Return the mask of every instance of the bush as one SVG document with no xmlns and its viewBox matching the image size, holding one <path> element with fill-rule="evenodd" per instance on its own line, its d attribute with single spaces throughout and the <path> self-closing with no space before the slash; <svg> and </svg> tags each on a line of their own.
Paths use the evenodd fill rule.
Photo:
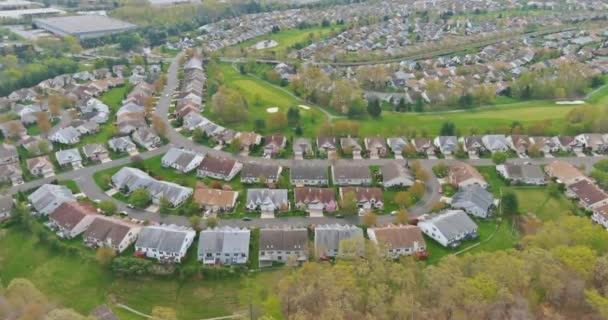
<svg viewBox="0 0 608 320">
<path fill-rule="evenodd" d="M 118 257 L 113 260 L 111 266 L 111 270 L 116 273 L 120 275 L 125 276 L 145 275 L 149 274 L 152 266 L 152 262 L 147 260 L 133 257 Z"/>
</svg>

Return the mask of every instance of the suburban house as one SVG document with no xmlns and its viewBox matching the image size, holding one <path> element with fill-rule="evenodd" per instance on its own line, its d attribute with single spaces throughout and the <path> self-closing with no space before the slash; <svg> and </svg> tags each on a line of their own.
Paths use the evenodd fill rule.
<svg viewBox="0 0 608 320">
<path fill-rule="evenodd" d="M 381 248 L 387 250 L 389 257 L 396 259 L 403 256 L 426 252 L 426 244 L 420 229 L 418 226 L 410 225 L 387 225 L 387 226 L 368 228 L 367 233 L 369 239 Z"/>
<path fill-rule="evenodd" d="M 260 267 L 272 266 L 273 262 L 284 263 L 291 257 L 295 257 L 298 262 L 304 262 L 308 260 L 308 232 L 306 228 L 291 228 L 285 227 L 283 228 L 264 228 L 260 229 L 259 242 L 259 261 Z"/>
<path fill-rule="evenodd" d="M 291 179 L 291 184 L 298 186 L 312 185 L 314 186 L 325 185 L 329 185 L 328 168 L 323 165 L 308 164 L 305 162 L 295 162 L 290 171 Z"/>
<path fill-rule="evenodd" d="M 249 255 L 250 230 L 246 229 L 227 227 L 208 229 L 200 231 L 198 247 L 198 260 L 205 265 L 241 265 L 247 263 Z"/>
<path fill-rule="evenodd" d="M 536 146 L 540 152 L 541 151 L 544 155 L 554 153 L 560 151 L 561 147 L 560 146 L 553 138 L 544 136 L 534 136 L 530 138 L 533 146 Z"/>
<path fill-rule="evenodd" d="M 249 184 L 254 183 L 261 182 L 260 179 L 262 177 L 265 183 L 277 183 L 282 171 L 282 167 L 277 165 L 261 163 L 257 162 L 246 162 L 243 167 L 241 174 L 241 182 Z"/>
<path fill-rule="evenodd" d="M 371 174 L 367 166 L 359 165 L 347 165 L 342 164 L 338 165 L 331 166 L 332 179 L 335 185 L 369 185 L 372 183 L 372 179 Z"/>
<path fill-rule="evenodd" d="M 57 235 L 62 238 L 70 239 L 75 237 L 86 231 L 98 215 L 93 205 L 85 202 L 69 201 L 68 202 L 64 202 L 49 214 L 49 224 L 58 230 Z"/>
<path fill-rule="evenodd" d="M 545 173 L 552 178 L 556 179 L 556 182 L 563 184 L 568 185 L 584 180 L 588 180 L 588 177 L 583 174 L 580 170 L 570 163 L 565 161 L 558 160 L 552 162 L 545 166 Z"/>
<path fill-rule="evenodd" d="M 132 153 L 137 151 L 137 147 L 133 142 L 130 137 L 126 136 L 122 136 L 124 137 L 117 137 L 113 138 L 108 141 L 108 145 L 111 150 L 117 153 Z"/>
<path fill-rule="evenodd" d="M 352 225 L 345 225 L 334 224 L 330 225 L 317 225 L 314 230 L 315 236 L 314 238 L 315 250 L 317 257 L 322 259 L 334 257 L 345 254 L 340 245 L 342 241 L 351 240 L 356 242 L 360 251 L 360 255 L 363 255 L 364 247 L 364 242 L 363 231 L 359 227 Z"/>
<path fill-rule="evenodd" d="M 400 163 L 394 161 L 385 164 L 381 169 L 382 179 L 382 184 L 384 188 L 399 187 L 408 187 L 414 185 L 415 179 L 411 172 L 405 166 Z"/>
<path fill-rule="evenodd" d="M 317 137 L 316 141 L 317 147 L 318 152 L 325 155 L 330 156 L 334 153 L 337 152 L 337 148 L 338 146 L 336 137 L 324 136 L 320 136 L 322 137 Z"/>
<path fill-rule="evenodd" d="M 71 149 L 56 151 L 55 156 L 59 165 L 62 167 L 66 167 L 70 166 L 74 168 L 82 167 L 82 158 L 78 149 L 76 147 Z"/>
<path fill-rule="evenodd" d="M 297 159 L 302 159 L 306 156 L 311 156 L 315 153 L 313 153 L 312 144 L 311 140 L 306 138 L 296 138 L 293 143 L 293 147 L 294 157 Z"/>
<path fill-rule="evenodd" d="M 575 136 L 575 140 L 580 144 L 582 144 L 583 148 L 589 150 L 593 152 L 604 152 L 607 146 L 603 138 L 602 134 L 597 134 L 594 133 L 590 134 L 582 134 Z"/>
<path fill-rule="evenodd" d="M 458 145 L 458 140 L 456 136 L 437 136 L 433 141 L 434 146 L 443 154 L 446 155 L 451 155 L 455 152 L 457 151 Z"/>
<path fill-rule="evenodd" d="M 132 225 L 117 219 L 106 217 L 96 217 L 85 232 L 83 237 L 86 246 L 91 248 L 108 247 L 114 249 L 116 253 L 121 253 L 131 245 L 134 243 L 141 229 L 141 227 L 137 225 Z"/>
<path fill-rule="evenodd" d="M 487 218 L 494 206 L 495 199 L 491 193 L 487 191 L 479 185 L 473 185 L 461 188 L 453 195 L 451 202 L 451 207 L 464 210 L 467 213 L 480 218 Z"/>
<path fill-rule="evenodd" d="M 337 210 L 338 206 L 335 195 L 335 190 L 332 188 L 320 188 L 302 187 L 294 188 L 294 195 L 295 207 L 300 210 L 305 210 L 311 212 L 333 212 Z"/>
<path fill-rule="evenodd" d="M 54 174 L 54 167 L 51 161 L 48 156 L 40 156 L 38 157 L 29 159 L 28 158 L 26 162 L 28 170 L 32 175 L 39 176 L 49 176 Z"/>
<path fill-rule="evenodd" d="M 492 153 L 499 152 L 505 152 L 509 150 L 509 146 L 506 138 L 505 135 L 486 135 L 482 136 L 482 141 L 485 148 L 487 150 Z"/>
<path fill-rule="evenodd" d="M 132 134 L 132 138 L 134 142 L 143 147 L 149 150 L 158 147 L 161 143 L 161 138 L 157 135 L 155 131 L 149 127 L 138 127 Z"/>
<path fill-rule="evenodd" d="M 135 250 L 136 254 L 150 258 L 156 259 L 160 262 L 169 263 L 180 263 L 186 255 L 188 249 L 193 242 L 196 235 L 195 231 L 189 228 L 172 226 L 150 226 L 142 228 L 135 244 Z"/>
<path fill-rule="evenodd" d="M 588 180 L 582 180 L 568 185 L 566 191 L 566 195 L 569 197 L 578 199 L 581 206 L 582 207 L 587 210 L 592 211 L 595 209 L 608 204 L 608 196 L 603 190 L 593 183 Z"/>
<path fill-rule="evenodd" d="M 240 132 L 237 137 L 238 137 L 241 145 L 241 150 L 247 152 L 247 153 L 252 150 L 250 149 L 254 146 L 260 145 L 262 138 L 262 136 L 254 132 Z"/>
<path fill-rule="evenodd" d="M 230 158 L 214 157 L 207 154 L 200 163 L 197 169 L 197 176 L 201 178 L 208 177 L 218 179 L 222 179 L 226 181 L 230 181 L 239 173 L 243 166 L 243 164 L 234 160 Z"/>
<path fill-rule="evenodd" d="M 504 164 L 496 166 L 498 173 L 506 179 L 514 183 L 519 183 L 535 185 L 543 185 L 547 183 L 545 176 L 540 166 L 536 165 L 528 164 Z"/>
<path fill-rule="evenodd" d="M 19 156 L 16 147 L 13 145 L 8 144 L 4 143 L 0 143 L 0 165 L 3 164 L 14 163 L 19 161 Z"/>
<path fill-rule="evenodd" d="M 608 204 L 599 207 L 593 210 L 593 215 L 592 213 L 591 219 L 595 222 L 601 225 L 605 228 L 608 229 Z"/>
<path fill-rule="evenodd" d="M 369 154 L 370 158 L 375 158 L 386 157 L 388 153 L 387 145 L 383 137 L 376 136 L 374 137 L 368 137 L 364 139 L 364 143 L 365 147 Z"/>
<path fill-rule="evenodd" d="M 6 164 L 0 165 L 0 184 L 6 183 L 10 183 L 13 185 L 18 185 L 24 183 L 23 178 L 23 174 L 19 163 L 10 163 Z"/>
<path fill-rule="evenodd" d="M 415 149 L 417 153 L 422 154 L 429 156 L 431 156 L 435 155 L 436 149 L 433 143 L 430 139 L 420 137 L 422 138 L 415 138 L 411 140 L 411 142 Z"/>
<path fill-rule="evenodd" d="M 422 232 L 445 247 L 458 247 L 463 240 L 468 240 L 476 238 L 478 228 L 474 221 L 462 210 L 447 210 L 437 214 L 432 215 L 418 222 L 418 226 Z"/>
<path fill-rule="evenodd" d="M 453 186 L 458 187 L 463 187 L 473 185 L 478 185 L 484 188 L 488 188 L 488 184 L 485 179 L 475 168 L 468 164 L 463 162 L 458 162 L 450 166 L 448 173 L 448 180 Z"/>
<path fill-rule="evenodd" d="M 518 154 L 523 155 L 527 154 L 528 149 L 532 146 L 532 143 L 528 136 L 524 135 L 511 135 L 506 138 L 508 144 L 510 148 Z"/>
<path fill-rule="evenodd" d="M 395 155 L 401 155 L 406 146 L 409 142 L 407 138 L 403 137 L 390 137 L 392 138 L 387 138 L 387 144 L 388 146 L 392 151 Z"/>
<path fill-rule="evenodd" d="M 466 136 L 460 138 L 459 141 L 463 146 L 464 151 L 465 151 L 470 155 L 479 157 L 478 156 L 487 151 L 485 147 L 481 136 Z"/>
<path fill-rule="evenodd" d="M 583 150 L 584 145 L 583 143 L 578 141 L 574 136 L 557 136 L 552 138 L 553 141 L 559 146 L 560 150 L 561 150 L 565 152 L 582 152 Z"/>
<path fill-rule="evenodd" d="M 0 195 L 0 222 L 7 220 L 11 216 L 14 205 L 12 196 L 6 195 Z"/>
<path fill-rule="evenodd" d="M 365 210 L 374 209 L 382 209 L 384 206 L 383 194 L 380 188 L 349 187 L 348 187 L 340 187 L 339 190 L 340 199 L 344 201 L 344 196 L 349 193 L 354 193 L 357 204 L 357 207 Z"/>
<path fill-rule="evenodd" d="M 52 212 L 64 202 L 70 202 L 76 200 L 70 189 L 62 185 L 45 184 L 28 196 L 28 200 L 32 205 L 38 214 L 47 215 Z"/>
<path fill-rule="evenodd" d="M 81 133 L 73 127 L 69 126 L 68 127 L 62 128 L 49 135 L 49 141 L 60 143 L 60 144 L 71 145 L 78 143 L 80 140 Z"/>
<path fill-rule="evenodd" d="M 150 177 L 147 173 L 135 168 L 128 167 L 124 167 L 112 176 L 112 183 L 115 188 L 126 195 L 130 194 L 132 191 L 140 189 L 145 189 L 149 192 L 154 204 L 160 204 L 160 199 L 164 197 L 174 207 L 178 207 L 188 199 L 193 193 L 193 189 L 170 182 L 157 180 Z"/>
<path fill-rule="evenodd" d="M 270 157 L 278 155 L 286 146 L 287 140 L 285 136 L 276 134 L 274 135 L 269 135 L 264 137 L 264 157 Z"/>
<path fill-rule="evenodd" d="M 204 188 L 197 188 L 194 193 L 193 199 L 196 203 L 200 205 L 201 209 L 206 212 L 215 213 L 230 213 L 234 209 L 239 193 L 235 191 L 222 190 L 218 189 Z"/>
<path fill-rule="evenodd" d="M 106 148 L 103 144 L 99 143 L 92 143 L 94 144 L 89 144 L 85 145 L 82 149 L 84 156 L 91 161 L 99 162 L 103 161 L 107 159 L 110 159 L 108 150 Z"/>
<path fill-rule="evenodd" d="M 183 173 L 187 173 L 197 168 L 203 160 L 204 156 L 193 151 L 186 150 L 173 147 L 167 151 L 167 153 L 161 158 L 161 165 L 164 167 L 170 167 Z"/>
<path fill-rule="evenodd" d="M 260 211 L 263 213 L 273 213 L 276 211 L 288 211 L 290 207 L 287 189 L 261 189 L 253 188 L 247 190 L 246 208 L 250 211 Z"/>
<path fill-rule="evenodd" d="M 344 137 L 340 138 L 340 145 L 343 153 L 352 153 L 354 159 L 355 158 L 360 158 L 361 156 L 361 151 L 363 150 L 359 142 L 359 139 L 348 136 L 349 137 Z"/>
</svg>

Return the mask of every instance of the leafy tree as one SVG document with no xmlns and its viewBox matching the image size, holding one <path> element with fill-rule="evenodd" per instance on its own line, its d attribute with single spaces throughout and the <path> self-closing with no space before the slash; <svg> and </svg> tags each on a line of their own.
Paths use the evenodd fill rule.
<svg viewBox="0 0 608 320">
<path fill-rule="evenodd" d="M 377 224 L 377 215 L 371 212 L 368 212 L 364 214 L 362 222 L 365 226 L 370 227 L 371 227 Z"/>
<path fill-rule="evenodd" d="M 159 201 L 159 210 L 161 214 L 169 214 L 171 211 L 172 206 L 170 202 L 165 196 L 161 196 L 160 200 Z"/>
<path fill-rule="evenodd" d="M 138 208 L 143 208 L 147 207 L 150 202 L 151 199 L 150 194 L 147 190 L 143 189 L 138 189 L 133 191 L 129 197 L 129 202 Z"/>
<path fill-rule="evenodd" d="M 115 203 L 111 200 L 102 200 L 98 205 L 99 209 L 105 213 L 103 214 L 110 216 L 116 214 L 117 210 L 117 207 Z"/>
<path fill-rule="evenodd" d="M 109 247 L 103 246 L 97 249 L 96 253 L 95 258 L 97 262 L 104 266 L 109 266 L 116 255 L 116 254 L 115 250 Z"/>
<path fill-rule="evenodd" d="M 253 121 L 255 122 L 254 123 L 255 131 L 258 132 L 262 132 L 264 131 L 266 127 L 266 123 L 264 119 L 257 119 Z"/>
<path fill-rule="evenodd" d="M 207 228 L 213 228 L 217 227 L 218 223 L 218 221 L 216 217 L 207 217 L 205 221 L 205 226 L 206 224 Z"/>
<path fill-rule="evenodd" d="M 341 212 L 345 214 L 346 215 L 356 215 L 358 211 L 357 201 L 356 196 L 354 192 L 348 192 L 344 194 L 340 203 Z"/>
<path fill-rule="evenodd" d="M 505 192 L 502 196 L 501 202 L 502 206 L 502 210 L 503 214 L 511 215 L 516 214 L 518 213 L 518 209 L 519 205 L 517 197 L 513 192 Z"/>
<path fill-rule="evenodd" d="M 374 99 L 370 101 L 369 100 L 367 107 L 367 111 L 371 116 L 375 118 L 379 117 L 382 111 L 380 104 L 378 99 Z"/>
<path fill-rule="evenodd" d="M 405 209 L 400 209 L 394 217 L 393 222 L 393 223 L 398 224 L 406 225 L 409 224 L 410 217 L 409 216 L 409 212 Z"/>
<path fill-rule="evenodd" d="M 234 138 L 230 143 L 228 146 L 228 151 L 234 154 L 238 154 L 240 152 L 241 146 L 241 142 L 240 138 Z"/>
<path fill-rule="evenodd" d="M 198 215 L 194 215 L 190 217 L 189 216 L 189 220 L 188 218 L 191 227 L 196 230 L 199 230 L 200 228 L 201 217 Z"/>
<path fill-rule="evenodd" d="M 409 191 L 412 196 L 416 199 L 419 200 L 424 196 L 425 192 L 425 186 L 424 184 L 419 182 L 415 182 L 410 188 Z"/>
<path fill-rule="evenodd" d="M 393 199 L 393 202 L 399 206 L 401 209 L 406 208 L 412 205 L 413 204 L 413 200 L 411 195 L 409 192 L 401 191 L 396 193 Z"/>
<path fill-rule="evenodd" d="M 287 121 L 289 126 L 293 127 L 298 125 L 300 120 L 300 113 L 299 108 L 295 107 L 290 107 L 287 112 Z"/>
<path fill-rule="evenodd" d="M 152 266 L 152 262 L 148 260 L 143 259 L 134 257 L 124 256 L 125 257 L 120 256 L 115 258 L 112 262 L 111 267 L 112 271 L 120 275 L 125 276 L 147 275 L 150 271 Z"/>
<path fill-rule="evenodd" d="M 449 169 L 449 168 L 446 163 L 442 161 L 443 162 L 440 162 L 432 168 L 433 171 L 437 177 L 442 178 L 446 177 L 448 173 Z"/>
<path fill-rule="evenodd" d="M 120 35 L 118 38 L 118 43 L 122 51 L 130 51 L 138 48 L 143 44 L 143 40 L 139 35 L 138 33 L 127 33 Z"/>
<path fill-rule="evenodd" d="M 249 115 L 247 103 L 245 99 L 240 92 L 221 85 L 217 92 L 212 96 L 211 103 L 211 108 L 221 121 L 228 123 L 237 123 L 246 121 Z"/>
<path fill-rule="evenodd" d="M 455 126 L 453 122 L 447 121 L 442 124 L 440 131 L 440 135 L 443 136 L 454 136 L 455 134 Z"/>
<path fill-rule="evenodd" d="M 496 164 L 502 164 L 506 162 L 508 158 L 508 154 L 504 152 L 496 152 L 492 154 L 492 161 Z"/>
</svg>

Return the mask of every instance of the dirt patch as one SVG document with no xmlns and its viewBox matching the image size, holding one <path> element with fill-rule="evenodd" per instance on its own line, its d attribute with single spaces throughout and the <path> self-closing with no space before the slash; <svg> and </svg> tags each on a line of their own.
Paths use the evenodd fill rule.
<svg viewBox="0 0 608 320">
<path fill-rule="evenodd" d="M 528 214 L 515 217 L 514 220 L 519 230 L 522 235 L 531 235 L 536 233 L 542 226 L 543 222 L 539 219 L 532 213 L 528 213 Z"/>
</svg>

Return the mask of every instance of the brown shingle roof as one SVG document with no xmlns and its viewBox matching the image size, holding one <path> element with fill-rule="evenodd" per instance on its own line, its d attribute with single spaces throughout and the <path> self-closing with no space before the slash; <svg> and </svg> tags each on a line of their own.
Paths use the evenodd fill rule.
<svg viewBox="0 0 608 320">
<path fill-rule="evenodd" d="M 377 202 L 383 202 L 383 194 L 381 188 L 375 188 L 353 187 L 342 187 L 340 193 L 342 196 L 348 193 L 353 192 L 355 195 L 358 202 L 365 202 L 373 200 Z"/>
<path fill-rule="evenodd" d="M 193 198 L 196 203 L 207 206 L 215 206 L 223 208 L 232 207 L 238 194 L 236 191 L 227 191 L 215 189 L 203 188 L 199 188 L 195 190 Z"/>
<path fill-rule="evenodd" d="M 570 185 L 569 188 L 579 199 L 587 205 L 592 205 L 597 203 L 608 198 L 608 195 L 596 185 L 587 180 L 582 180 L 577 182 Z"/>
<path fill-rule="evenodd" d="M 412 248 L 417 241 L 419 246 L 425 246 L 425 241 L 419 227 L 411 225 L 406 225 L 396 226 L 392 225 L 390 226 L 372 228 L 379 243 L 388 247 L 389 249 L 394 248 Z"/>
<path fill-rule="evenodd" d="M 302 228 L 303 229 L 260 229 L 260 250 L 281 250 L 285 251 L 306 250 L 307 246 L 308 238 L 307 230 Z"/>
<path fill-rule="evenodd" d="M 131 228 L 130 226 L 122 222 L 110 219 L 98 217 L 91 224 L 85 233 L 83 237 L 94 239 L 101 242 L 104 242 L 109 239 L 113 245 L 119 245 L 127 235 Z"/>
<path fill-rule="evenodd" d="M 225 176 L 229 175 L 232 170 L 236 164 L 235 160 L 229 158 L 225 158 L 215 157 L 207 155 L 203 159 L 198 168 L 199 169 L 205 171 L 212 172 L 218 174 L 225 175 Z"/>
<path fill-rule="evenodd" d="M 335 190 L 331 188 L 311 188 L 304 187 L 300 188 L 294 188 L 294 199 L 296 203 L 308 203 L 312 202 L 314 203 L 318 202 L 323 203 L 328 203 L 331 201 L 335 201 Z"/>
<path fill-rule="evenodd" d="M 64 202 L 52 212 L 49 216 L 56 224 L 63 228 L 70 230 L 80 223 L 87 215 L 95 215 L 96 211 L 92 204 L 81 202 L 72 201 L 74 202 Z"/>
</svg>

